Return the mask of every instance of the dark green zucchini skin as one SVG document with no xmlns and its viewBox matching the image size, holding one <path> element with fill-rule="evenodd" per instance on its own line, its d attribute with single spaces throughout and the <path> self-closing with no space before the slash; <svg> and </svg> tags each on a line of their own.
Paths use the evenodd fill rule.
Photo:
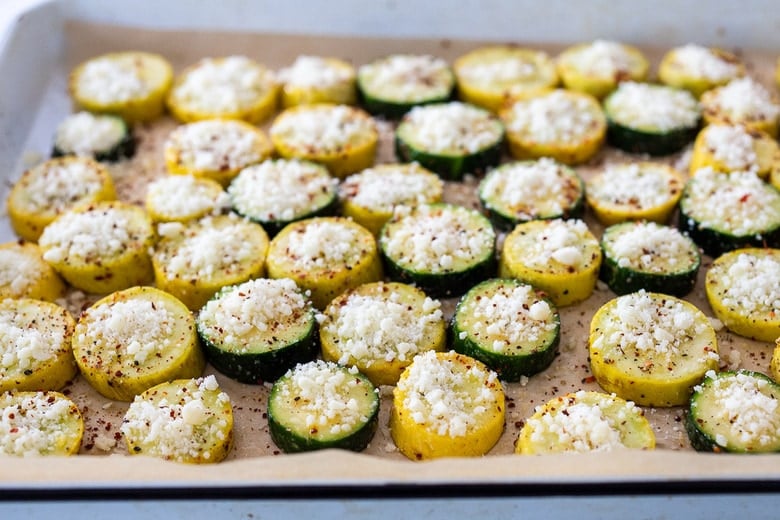
<svg viewBox="0 0 780 520">
<path fill-rule="evenodd" d="M 465 155 L 445 155 L 432 153 L 415 148 L 401 138 L 396 133 L 395 142 L 396 155 L 400 162 L 417 162 L 422 166 L 436 173 L 444 180 L 461 181 L 466 173 L 477 175 L 484 173 L 488 168 L 498 165 L 502 155 L 504 140 L 503 138 L 494 144 L 484 149 L 474 153 Z"/>
<path fill-rule="evenodd" d="M 400 119 L 409 111 L 414 107 L 437 103 L 447 102 L 453 99 L 452 90 L 445 96 L 440 96 L 434 97 L 421 101 L 412 102 L 408 103 L 391 101 L 381 98 L 366 91 L 362 84 L 359 80 L 357 83 L 359 104 L 369 113 L 376 116 L 381 116 L 387 119 L 394 120 Z"/>
<path fill-rule="evenodd" d="M 459 301 L 450 324 L 450 337 L 453 350 L 461 354 L 467 355 L 482 362 L 497 373 L 502 381 L 517 382 L 524 376 L 531 376 L 543 371 L 550 366 L 557 355 L 560 341 L 560 318 L 554 304 L 548 299 L 537 293 L 540 298 L 546 301 L 555 314 L 556 320 L 556 327 L 552 340 L 541 348 L 524 355 L 512 355 L 497 353 L 479 344 L 468 335 L 464 339 L 460 338 L 461 332 L 468 332 L 462 326 L 458 319 L 460 315 L 462 303 L 473 293 L 480 293 L 497 284 L 525 285 L 521 281 L 510 279 L 495 279 L 485 281 L 474 287 Z"/>
<path fill-rule="evenodd" d="M 285 453 L 296 453 L 327 449 L 341 449 L 359 452 L 364 450 L 368 445 L 378 429 L 379 411 L 379 399 L 375 393 L 376 398 L 373 409 L 369 413 L 367 421 L 357 430 L 350 434 L 325 441 L 316 439 L 306 432 L 295 431 L 280 420 L 273 401 L 278 387 L 274 386 L 271 391 L 268 402 L 268 418 L 269 432 L 274 443 Z M 361 377 L 373 390 L 373 386 L 361 373 L 354 377 Z"/>
<path fill-rule="evenodd" d="M 245 214 L 233 208 L 236 213 L 262 226 L 271 239 L 289 224 L 302 220 L 310 218 L 319 217 L 335 216 L 339 214 L 340 206 L 336 190 L 327 204 L 318 208 L 314 208 L 310 211 L 289 221 L 281 220 L 270 220 L 272 221 L 257 219 L 250 215 Z"/>
<path fill-rule="evenodd" d="M 116 162 L 134 157 L 136 149 L 136 141 L 129 128 L 124 136 L 115 146 L 108 150 L 93 153 L 93 158 L 100 162 Z M 67 156 L 72 154 L 64 151 L 55 144 L 52 149 L 51 156 L 53 158 Z"/>
<path fill-rule="evenodd" d="M 648 292 L 658 292 L 679 297 L 683 297 L 692 291 L 696 282 L 700 263 L 692 270 L 684 272 L 662 274 L 641 272 L 630 268 L 620 267 L 614 259 L 607 256 L 605 252 L 600 270 L 600 279 L 605 282 L 616 295 L 623 295 L 636 292 L 642 289 Z"/>
<path fill-rule="evenodd" d="M 206 357 L 210 364 L 219 372 L 239 382 L 249 384 L 261 384 L 274 381 L 280 377 L 289 369 L 300 363 L 311 361 L 319 352 L 319 334 L 315 319 L 304 337 L 295 342 L 281 348 L 258 353 L 247 352 L 243 353 L 230 352 L 216 343 L 209 340 L 203 332 L 198 321 L 197 330 Z"/>
<path fill-rule="evenodd" d="M 633 154 L 647 154 L 653 156 L 664 156 L 678 152 L 694 140 L 698 132 L 700 125 L 670 130 L 665 132 L 649 132 L 622 125 L 614 121 L 607 115 L 607 142 L 612 146 Z"/>
<path fill-rule="evenodd" d="M 708 255 L 714 258 L 726 252 L 747 247 L 765 247 L 776 248 L 780 247 L 780 223 L 774 228 L 758 234 L 739 236 L 726 232 L 703 226 L 694 218 L 687 214 L 681 202 L 678 228 L 686 234 Z"/>
</svg>

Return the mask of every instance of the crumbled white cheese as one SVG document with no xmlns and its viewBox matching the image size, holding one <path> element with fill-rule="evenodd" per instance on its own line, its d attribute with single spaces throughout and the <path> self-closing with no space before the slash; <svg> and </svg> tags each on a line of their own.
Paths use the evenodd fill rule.
<svg viewBox="0 0 780 520">
<path fill-rule="evenodd" d="M 588 183 L 587 190 L 588 195 L 602 204 L 613 206 L 625 206 L 632 209 L 641 210 L 660 206 L 668 202 L 680 193 L 682 186 L 678 178 L 670 174 L 669 170 L 663 165 L 651 163 L 621 163 L 608 165 L 601 174 L 597 176 Z"/>
<path fill-rule="evenodd" d="M 147 205 L 167 218 L 176 219 L 200 216 L 213 212 L 217 213 L 229 206 L 230 201 L 227 193 L 220 189 L 216 189 L 213 184 L 189 175 L 170 175 L 158 179 L 149 184 L 147 188 L 146 201 Z"/>
<path fill-rule="evenodd" d="M 442 59 L 428 55 L 413 55 L 400 54 L 389 56 L 371 63 L 361 66 L 358 73 L 362 90 L 369 95 L 378 97 L 384 100 L 398 102 L 412 102 L 423 101 L 438 97 L 447 97 L 454 83 L 454 79 L 450 72 L 448 64 Z"/>
<path fill-rule="evenodd" d="M 740 69 L 738 65 L 727 60 L 709 48 L 694 44 L 689 44 L 674 49 L 674 56 L 673 63 L 675 63 L 677 68 L 684 70 L 686 76 L 690 76 L 696 78 L 703 78 L 715 82 L 721 82 L 738 77 Z"/>
<path fill-rule="evenodd" d="M 439 177 L 432 174 L 415 163 L 408 165 L 384 165 L 364 170 L 345 179 L 339 188 L 341 196 L 350 200 L 356 205 L 376 211 L 393 212 L 397 206 L 405 205 L 411 207 L 433 201 L 441 195 L 443 188 L 443 184 Z"/>
<path fill-rule="evenodd" d="M 171 132 L 165 144 L 167 155 L 175 156 L 178 163 L 193 170 L 218 172 L 229 170 L 237 170 L 263 160 L 267 153 L 265 139 L 259 130 L 236 121 L 220 120 L 205 120 L 179 126 Z"/>
<path fill-rule="evenodd" d="M 73 403 L 67 399 L 57 397 L 43 391 L 21 397 L 14 397 L 12 393 L 0 398 L 0 454 L 27 457 L 51 454 L 70 441 L 69 436 L 74 434 L 67 429 L 66 424 L 72 413 Z"/>
<path fill-rule="evenodd" d="M 523 253 L 523 263 L 529 267 L 539 269 L 547 269 L 553 262 L 577 269 L 589 264 L 592 260 L 585 252 L 598 243 L 584 222 L 580 220 L 566 220 L 554 219 L 546 222 L 534 239 L 528 241 Z"/>
<path fill-rule="evenodd" d="M 780 116 L 780 104 L 775 97 L 762 85 L 749 77 L 734 79 L 724 86 L 712 91 L 711 96 L 705 102 L 706 107 L 711 107 L 713 111 L 725 113 L 728 118 L 735 121 L 776 121 Z"/>
<path fill-rule="evenodd" d="M 683 128 L 695 127 L 698 123 L 701 111 L 698 103 L 691 93 L 685 90 L 652 84 L 632 82 L 622 82 L 613 94 L 607 99 L 607 109 L 611 118 L 616 122 L 623 126 L 642 130 L 665 131 Z"/>
<path fill-rule="evenodd" d="M 704 131 L 704 144 L 710 152 L 715 160 L 722 164 L 728 171 L 758 171 L 758 159 L 754 147 L 754 138 L 741 126 L 719 125 L 708 125 Z"/>
<path fill-rule="evenodd" d="M 24 187 L 24 198 L 19 197 L 20 206 L 31 213 L 40 213 L 54 215 L 62 213 L 83 201 L 92 200 L 97 192 L 102 189 L 106 179 L 100 166 L 92 160 L 86 158 L 74 159 L 52 159 L 26 172 L 20 180 Z"/>
<path fill-rule="evenodd" d="M 613 239 L 606 244 L 606 248 L 620 267 L 653 273 L 661 273 L 669 271 L 678 272 L 686 270 L 697 261 L 697 247 L 677 229 L 652 222 L 637 222 L 624 231 L 613 235 Z"/>
<path fill-rule="evenodd" d="M 336 65 L 332 63 L 327 59 L 319 56 L 299 55 L 290 67 L 278 71 L 278 79 L 288 87 L 301 88 L 324 88 L 352 81 L 354 77 L 353 71 L 349 68 Z"/>
<path fill-rule="evenodd" d="M 415 147 L 430 153 L 451 153 L 463 155 L 480 151 L 499 142 L 503 134 L 503 127 L 491 114 L 486 111 L 470 105 L 458 102 L 416 106 L 403 119 L 401 124 L 408 128 L 404 136 Z"/>
<path fill-rule="evenodd" d="M 266 161 L 243 169 L 230 185 L 228 191 L 234 207 L 239 213 L 260 221 L 291 221 L 319 209 L 332 200 L 336 195 L 338 181 L 332 177 L 324 167 L 309 162 L 279 159 Z"/>
<path fill-rule="evenodd" d="M 724 306 L 730 309 L 736 309 L 750 315 L 773 313 L 780 311 L 780 255 L 756 255 L 748 253 L 740 253 L 727 269 L 719 271 L 718 289 Z"/>
<path fill-rule="evenodd" d="M 14 300 L 5 300 L 0 305 L 0 381 L 10 376 L 17 376 L 29 370 L 34 370 L 57 355 L 65 348 L 69 348 L 70 337 L 66 322 L 56 315 L 36 309 L 32 311 L 24 304 L 15 305 Z"/>
<path fill-rule="evenodd" d="M 109 55 L 89 60 L 76 77 L 75 89 L 82 98 L 106 105 L 126 102 L 146 97 L 151 91 L 152 87 L 144 78 L 142 71 L 142 64 L 133 59 L 127 59 Z"/>
<path fill-rule="evenodd" d="M 598 39 L 588 44 L 584 45 L 567 55 L 566 64 L 576 68 L 581 74 L 606 78 L 617 78 L 632 71 L 636 60 L 623 44 L 612 41 Z"/>
<path fill-rule="evenodd" d="M 285 145 L 309 154 L 333 154 L 342 152 L 359 143 L 367 142 L 369 137 L 376 134 L 376 127 L 372 119 L 361 110 L 345 105 L 312 105 L 305 107 L 301 107 L 285 112 L 276 119 L 270 130 L 271 135 L 283 141 Z"/>
<path fill-rule="evenodd" d="M 108 152 L 118 144 L 125 137 L 127 129 L 123 123 L 113 116 L 98 115 L 82 111 L 68 116 L 58 125 L 55 135 L 55 146 L 62 152 L 66 154 L 74 154 L 78 156 L 91 156 L 97 153 Z"/>
<path fill-rule="evenodd" d="M 597 103 L 588 97 L 557 89 L 550 92 L 517 101 L 512 104 L 509 111 L 507 127 L 510 132 L 517 134 L 528 140 L 541 143 L 577 143 L 592 135 L 594 130 L 605 125 Z"/>
<path fill-rule="evenodd" d="M 20 246 L 6 247 L 0 249 L 0 290 L 8 296 L 17 298 L 22 297 L 31 286 L 37 283 L 44 274 L 45 265 L 42 260 L 33 256 Z"/>
<path fill-rule="evenodd" d="M 350 265 L 357 261 L 365 247 L 364 242 L 366 237 L 359 230 L 345 222 L 333 219 L 311 219 L 303 226 L 295 228 L 288 236 L 287 253 L 290 260 L 297 268 L 306 270 L 319 269 L 332 269 L 341 265 Z M 369 236 L 370 232 L 364 231 Z"/>
<path fill-rule="evenodd" d="M 468 63 L 464 63 L 458 70 L 458 74 L 469 81 L 481 84 L 508 84 L 522 82 L 535 76 L 538 70 L 537 64 L 529 58 L 513 53 L 508 53 L 501 55 L 495 53 L 490 60 L 474 60 Z"/>
</svg>

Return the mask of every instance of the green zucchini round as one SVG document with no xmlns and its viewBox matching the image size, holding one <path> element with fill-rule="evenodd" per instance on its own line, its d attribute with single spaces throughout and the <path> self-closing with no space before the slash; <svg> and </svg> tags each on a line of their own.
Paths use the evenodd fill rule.
<svg viewBox="0 0 780 520">
<path fill-rule="evenodd" d="M 88 112 L 81 112 L 71 115 L 61 122 L 57 129 L 51 156 L 56 157 L 76 155 L 93 157 L 96 161 L 107 162 L 114 162 L 133 157 L 136 147 L 136 141 L 126 122 L 119 117 L 103 114 L 92 114 Z M 83 141 L 75 143 L 69 141 L 80 133 L 80 137 Z M 111 134 L 106 138 L 100 139 L 101 132 L 107 132 Z"/>
<path fill-rule="evenodd" d="M 554 304 L 533 287 L 515 279 L 491 279 L 478 284 L 466 293 L 457 304 L 451 324 L 453 348 L 456 352 L 475 358 L 497 372 L 501 379 L 507 381 L 517 381 L 524 376 L 531 376 L 544 370 L 551 364 L 557 353 L 560 340 L 560 317 Z"/>
</svg>

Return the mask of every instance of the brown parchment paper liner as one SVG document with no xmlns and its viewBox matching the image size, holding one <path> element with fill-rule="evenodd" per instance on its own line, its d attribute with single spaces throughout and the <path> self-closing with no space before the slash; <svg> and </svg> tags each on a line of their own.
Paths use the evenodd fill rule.
<svg viewBox="0 0 780 520">
<path fill-rule="evenodd" d="M 15 485 L 52 486 L 149 483 L 172 486 L 190 482 L 236 485 L 285 483 L 362 484 L 397 482 L 569 482 L 714 479 L 780 479 L 779 459 L 773 455 L 747 456 L 698 454 L 691 452 L 683 426 L 683 409 L 644 409 L 657 435 L 658 449 L 654 452 L 623 451 L 601 454 L 524 457 L 513 455 L 514 442 L 525 418 L 550 398 L 580 389 L 600 390 L 590 374 L 587 356 L 587 330 L 595 310 L 615 296 L 602 283 L 585 303 L 561 309 L 562 331 L 560 354 L 546 371 L 520 383 L 505 384 L 508 405 L 505 432 L 494 449 L 485 458 L 440 460 L 420 463 L 410 462 L 396 451 L 387 426 L 393 388 L 383 387 L 379 432 L 363 454 L 333 451 L 296 455 L 281 455 L 269 437 L 265 412 L 269 386 L 242 385 L 216 373 L 220 385 L 233 399 L 235 418 L 235 447 L 226 461 L 216 465 L 192 466 L 127 455 L 118 429 L 128 404 L 104 399 L 79 378 L 64 391 L 78 404 L 85 418 L 86 430 L 80 456 L 63 459 L 0 459 L 0 484 L 7 488 Z M 62 91 L 50 94 L 47 99 L 66 98 L 65 75 L 75 64 L 101 53 L 128 49 L 158 52 L 170 60 L 178 71 L 202 57 L 245 54 L 276 70 L 292 63 L 299 54 L 342 57 L 358 65 L 391 53 L 429 53 L 450 60 L 484 42 L 444 40 L 399 40 L 291 35 L 201 32 L 162 32 L 68 21 L 60 81 L 52 83 Z M 136 129 L 141 144 L 134 159 L 109 166 L 122 199 L 141 203 L 147 182 L 165 173 L 161 145 L 177 123 L 168 117 Z M 722 368 L 746 368 L 767 372 L 773 346 L 749 341 L 722 330 L 718 332 Z M 447 201 L 478 207 L 474 190 L 479 179 L 468 179 L 463 183 L 447 183 L 444 196 Z M 774 56 L 749 53 L 745 55 L 751 75 L 770 86 Z M 606 150 L 577 170 L 586 179 L 607 162 L 633 159 L 614 150 Z M 392 124 L 380 121 L 381 138 L 377 162 L 393 162 Z M 703 277 L 712 259 L 705 258 L 696 288 L 688 298 L 709 316 L 713 315 L 704 295 Z M 96 298 L 73 293 L 67 302 L 74 315 Z M 662 159 L 687 173 L 688 152 Z M 599 237 L 603 228 L 588 214 L 588 225 Z M 445 314 L 451 315 L 456 299 L 444 300 Z M 61 114 L 52 115 L 50 125 L 52 134 Z M 646 50 L 656 64 L 661 52 Z M 544 48 L 554 56 L 563 46 Z M 537 48 L 531 41 L 515 43 Z"/>
</svg>

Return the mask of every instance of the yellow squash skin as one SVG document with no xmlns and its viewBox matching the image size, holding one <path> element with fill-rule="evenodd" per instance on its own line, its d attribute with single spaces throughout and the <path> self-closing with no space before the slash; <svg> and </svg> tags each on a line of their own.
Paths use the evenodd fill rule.
<svg viewBox="0 0 780 520">
<path fill-rule="evenodd" d="M 696 75 L 694 71 L 688 70 L 678 59 L 678 49 L 675 48 L 666 53 L 659 64 L 658 77 L 661 82 L 672 87 L 681 88 L 689 91 L 698 98 L 707 91 L 725 84 L 731 80 L 745 75 L 745 66 L 736 55 L 727 51 L 712 47 L 710 51 L 722 61 L 735 66 L 735 74 L 731 77 L 715 80 L 702 76 Z"/>
<path fill-rule="evenodd" d="M 756 174 L 763 179 L 780 179 L 780 146 L 777 141 L 767 134 L 758 130 L 745 128 L 746 132 L 752 137 L 752 148 L 756 158 Z M 728 127 L 733 126 L 720 123 L 713 123 L 703 128 L 699 133 L 695 141 L 690 163 L 689 171 L 692 176 L 702 168 L 709 167 L 718 172 L 729 173 L 733 171 L 727 164 L 715 157 L 713 150 L 707 146 L 707 135 L 716 128 L 724 126 Z"/>
<path fill-rule="evenodd" d="M 268 278 L 290 278 L 305 291 L 311 291 L 310 297 L 313 304 L 317 309 L 323 309 L 337 296 L 347 290 L 363 284 L 379 281 L 382 277 L 382 267 L 375 238 L 368 230 L 346 218 L 340 217 L 317 217 L 291 223 L 272 239 L 266 261 Z M 330 223 L 350 229 L 356 234 L 357 240 L 347 261 L 341 261 L 320 266 L 307 267 L 297 266 L 289 254 L 290 243 L 300 238 L 306 231 L 307 226 L 321 224 Z"/>
<path fill-rule="evenodd" d="M 0 300 L 7 298 L 28 298 L 52 302 L 64 296 L 66 288 L 64 282 L 53 268 L 42 259 L 43 251 L 36 244 L 23 241 L 0 244 L 0 294 Z"/>
<path fill-rule="evenodd" d="M 469 392 L 489 392 L 494 402 L 494 407 L 482 413 L 477 423 L 468 425 L 465 434 L 460 436 L 441 435 L 425 423 L 417 423 L 412 417 L 412 412 L 403 405 L 407 395 L 405 391 L 397 385 L 393 392 L 393 407 L 390 417 L 390 428 L 392 437 L 400 452 L 410 459 L 419 461 L 445 457 L 477 457 L 486 454 L 495 444 L 503 432 L 505 416 L 505 397 L 499 380 L 485 381 L 472 378 L 461 385 L 457 390 Z M 463 374 L 471 367 L 477 367 L 488 373 L 487 368 L 475 359 L 452 352 L 440 352 L 435 354 L 440 361 L 452 364 L 454 373 Z M 401 376 L 399 383 L 409 377 L 410 372 L 408 368 Z M 442 389 L 446 392 L 452 391 L 447 385 Z"/>
<path fill-rule="evenodd" d="M 281 88 L 281 104 L 284 109 L 299 105 L 308 105 L 322 103 L 328 103 L 353 105 L 357 102 L 356 87 L 356 71 L 352 65 L 341 59 L 330 57 L 321 58 L 327 67 L 331 67 L 343 75 L 343 79 L 330 83 L 314 85 L 298 85 L 288 82 L 284 83 Z"/>
<path fill-rule="evenodd" d="M 780 336 L 778 336 L 775 345 L 770 363 L 770 375 L 776 382 L 780 382 Z"/>
<path fill-rule="evenodd" d="M 92 112 L 113 114 L 119 116 L 129 124 L 151 121 L 161 116 L 165 109 L 164 100 L 170 89 L 173 81 L 173 70 L 171 64 L 162 56 L 145 52 L 129 51 L 112 53 L 96 57 L 77 66 L 71 73 L 69 80 L 69 91 L 76 105 Z M 107 102 L 90 96 L 85 90 L 82 84 L 85 70 L 91 62 L 104 59 L 119 66 L 133 71 L 147 87 L 147 94 Z"/>
<path fill-rule="evenodd" d="M 81 374 L 94 389 L 107 398 L 122 401 L 132 401 L 135 396 L 160 383 L 176 379 L 197 377 L 202 373 L 206 362 L 198 343 L 194 317 L 182 302 L 166 292 L 150 287 L 135 287 L 116 292 L 100 300 L 83 312 L 76 325 L 73 344 L 73 352 Z M 171 341 L 166 345 L 159 343 L 157 352 L 138 364 L 126 347 L 135 340 L 131 332 L 128 337 L 106 338 L 95 330 L 96 324 L 106 324 L 105 320 L 95 317 L 110 311 L 112 306 L 129 301 L 149 302 L 151 308 L 164 308 L 172 318 L 167 325 L 172 330 L 166 339 Z M 117 349 L 117 341 L 121 341 L 122 349 Z M 114 333 L 120 335 L 122 331 Z"/>
<path fill-rule="evenodd" d="M 13 391 L 0 394 L 0 414 L 19 412 L 19 416 L 26 416 L 22 412 L 35 408 L 40 414 L 46 410 L 51 411 L 51 407 L 62 406 L 67 407 L 67 412 L 57 424 L 49 424 L 52 419 L 40 421 L 37 426 L 23 420 L 18 422 L 17 431 L 12 433 L 10 438 L 5 441 L 11 445 L 4 448 L 0 445 L 0 456 L 7 455 L 25 457 L 33 454 L 39 456 L 69 456 L 78 453 L 82 442 L 84 430 L 84 422 L 81 413 L 75 403 L 61 393 L 53 391 L 36 392 L 30 391 Z M 34 429 L 47 438 L 47 444 L 37 449 L 30 450 L 22 443 L 22 451 L 18 451 L 15 435 L 21 436 Z M 46 405 L 42 407 L 32 404 L 41 401 L 45 401 Z"/>
<path fill-rule="evenodd" d="M 565 49 L 557 58 L 557 70 L 563 84 L 567 89 L 586 93 L 598 99 L 602 99 L 614 90 L 620 81 L 646 81 L 650 66 L 647 59 L 640 50 L 635 47 L 624 44 L 619 44 L 628 58 L 628 68 L 624 70 L 618 70 L 613 74 L 605 75 L 596 71 L 583 70 L 576 62 L 576 57 L 594 43 L 581 43 Z"/>
<path fill-rule="evenodd" d="M 716 317 L 731 331 L 741 336 L 773 344 L 780 336 L 780 310 L 765 304 L 752 311 L 726 302 L 731 284 L 724 283 L 723 279 L 738 260 L 741 255 L 748 255 L 755 259 L 772 259 L 776 263 L 780 264 L 780 249 L 764 248 L 746 248 L 728 252 L 717 258 L 707 272 L 705 280 L 705 291 L 711 307 Z M 739 283 L 738 279 L 731 282 Z"/>
<path fill-rule="evenodd" d="M 0 368 L 0 393 L 11 390 L 28 391 L 60 390 L 76 376 L 77 370 L 72 351 L 72 337 L 76 323 L 67 310 L 53 303 L 23 298 L 14 300 L 7 299 L 0 302 L 0 312 L 3 322 L 10 322 L 14 328 L 39 332 L 45 341 L 55 337 L 61 342 L 59 348 L 45 359 L 32 358 L 30 364 L 24 367 L 19 366 L 18 361 L 16 367 Z M 5 344 L 2 349 L 14 349 L 14 345 Z"/>
<path fill-rule="evenodd" d="M 709 124 L 719 123 L 730 124 L 741 124 L 749 128 L 763 132 L 774 138 L 778 138 L 778 130 L 780 123 L 780 118 L 776 117 L 772 118 L 738 115 L 731 114 L 722 109 L 717 103 L 717 99 L 720 89 L 726 88 L 726 86 L 722 86 L 707 91 L 701 95 L 702 116 L 704 123 Z M 778 97 L 775 92 L 770 92 L 770 97 L 774 104 L 779 103 Z"/>
</svg>

